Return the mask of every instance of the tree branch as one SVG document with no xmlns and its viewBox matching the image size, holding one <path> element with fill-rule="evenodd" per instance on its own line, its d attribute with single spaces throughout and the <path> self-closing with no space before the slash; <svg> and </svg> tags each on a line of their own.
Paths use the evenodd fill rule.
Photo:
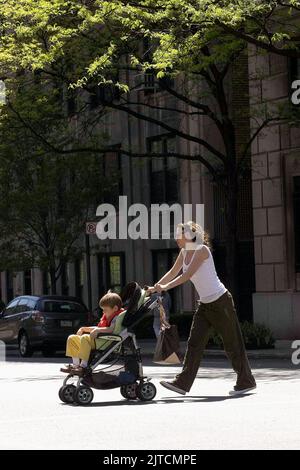
<svg viewBox="0 0 300 470">
<path fill-rule="evenodd" d="M 225 31 L 233 35 L 234 36 L 244 40 L 248 43 L 255 45 L 259 48 L 282 56 L 294 58 L 300 58 L 300 52 L 289 49 L 282 49 L 278 48 L 271 44 L 267 44 L 241 31 L 227 25 L 216 19 L 216 24 L 219 26 Z"/>
<path fill-rule="evenodd" d="M 139 119 L 150 122 L 184 139 L 190 141 L 195 142 L 201 145 L 218 158 L 224 163 L 226 162 L 226 156 L 218 151 L 207 142 L 200 138 L 187 134 L 164 123 L 163 122 L 140 113 L 130 109 L 125 106 L 112 103 L 103 103 L 107 106 L 118 110 L 123 111 Z"/>
</svg>

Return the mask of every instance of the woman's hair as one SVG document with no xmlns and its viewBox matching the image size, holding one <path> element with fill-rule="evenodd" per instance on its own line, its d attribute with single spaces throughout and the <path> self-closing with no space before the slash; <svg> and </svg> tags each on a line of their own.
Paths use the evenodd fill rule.
<svg viewBox="0 0 300 470">
<path fill-rule="evenodd" d="M 112 308 L 115 306 L 117 306 L 119 310 L 122 306 L 122 300 L 120 296 L 116 293 L 110 292 L 110 291 L 107 293 L 100 299 L 99 304 L 99 305 L 101 308 L 107 306 L 111 308 Z"/>
<path fill-rule="evenodd" d="M 210 238 L 208 232 L 204 231 L 204 229 L 198 224 L 193 221 L 189 221 L 185 223 L 180 223 L 177 227 L 181 228 L 184 235 L 188 234 L 191 242 L 198 242 L 199 244 L 203 244 L 210 248 L 211 248 Z"/>
</svg>

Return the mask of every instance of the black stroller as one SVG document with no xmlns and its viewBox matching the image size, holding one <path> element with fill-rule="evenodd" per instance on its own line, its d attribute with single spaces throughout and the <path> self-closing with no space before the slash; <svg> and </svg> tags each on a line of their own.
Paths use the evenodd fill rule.
<svg viewBox="0 0 300 470">
<path fill-rule="evenodd" d="M 135 327 L 146 315 L 151 314 L 152 309 L 158 306 L 159 298 L 152 299 L 147 294 L 147 290 L 142 288 L 135 282 L 130 282 L 124 289 L 121 294 L 124 310 L 117 318 L 113 334 L 100 334 L 96 341 L 97 349 L 92 351 L 86 373 L 82 378 L 71 373 L 66 377 L 59 391 L 59 397 L 64 403 L 85 405 L 91 404 L 94 396 L 92 388 L 101 390 L 120 388 L 121 395 L 128 400 L 135 400 L 150 401 L 156 396 L 156 386 L 150 382 L 151 378 L 144 377 L 141 356 L 137 343 L 134 331 Z M 69 383 L 75 379 L 78 383 Z M 100 364 L 105 366 L 99 368 Z"/>
</svg>

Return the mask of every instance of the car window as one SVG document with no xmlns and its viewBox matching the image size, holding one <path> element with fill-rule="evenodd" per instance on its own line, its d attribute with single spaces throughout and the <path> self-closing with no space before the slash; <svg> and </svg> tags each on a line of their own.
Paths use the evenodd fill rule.
<svg viewBox="0 0 300 470">
<path fill-rule="evenodd" d="M 18 298 L 9 303 L 5 310 L 4 311 L 4 316 L 8 316 L 12 315 L 16 313 L 16 307 L 20 299 Z"/>
<path fill-rule="evenodd" d="M 37 301 L 32 301 L 34 300 L 29 298 L 23 297 L 25 298 L 21 298 L 19 303 L 17 307 L 16 308 L 16 312 L 19 313 L 28 311 L 34 309 L 36 302 Z"/>
<path fill-rule="evenodd" d="M 19 301 L 19 302 L 16 308 L 15 309 L 15 313 L 18 313 L 23 312 L 27 310 L 27 299 L 25 298 L 21 298 Z"/>
<path fill-rule="evenodd" d="M 50 300 L 44 302 L 44 306 L 43 311 L 49 313 L 53 312 L 54 313 L 82 313 L 87 311 L 83 305 L 76 302 L 66 301 L 54 301 Z"/>
<path fill-rule="evenodd" d="M 37 300 L 35 299 L 27 299 L 27 305 L 29 310 L 34 310 L 36 308 Z"/>
</svg>

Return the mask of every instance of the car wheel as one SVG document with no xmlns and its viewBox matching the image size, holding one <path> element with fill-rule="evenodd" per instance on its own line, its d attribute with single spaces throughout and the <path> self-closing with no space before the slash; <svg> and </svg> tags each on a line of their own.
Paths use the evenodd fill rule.
<svg viewBox="0 0 300 470">
<path fill-rule="evenodd" d="M 20 335 L 19 340 L 19 352 L 22 358 L 23 357 L 31 357 L 33 353 L 33 349 L 31 348 L 28 336 L 26 332 L 22 332 Z"/>
</svg>

